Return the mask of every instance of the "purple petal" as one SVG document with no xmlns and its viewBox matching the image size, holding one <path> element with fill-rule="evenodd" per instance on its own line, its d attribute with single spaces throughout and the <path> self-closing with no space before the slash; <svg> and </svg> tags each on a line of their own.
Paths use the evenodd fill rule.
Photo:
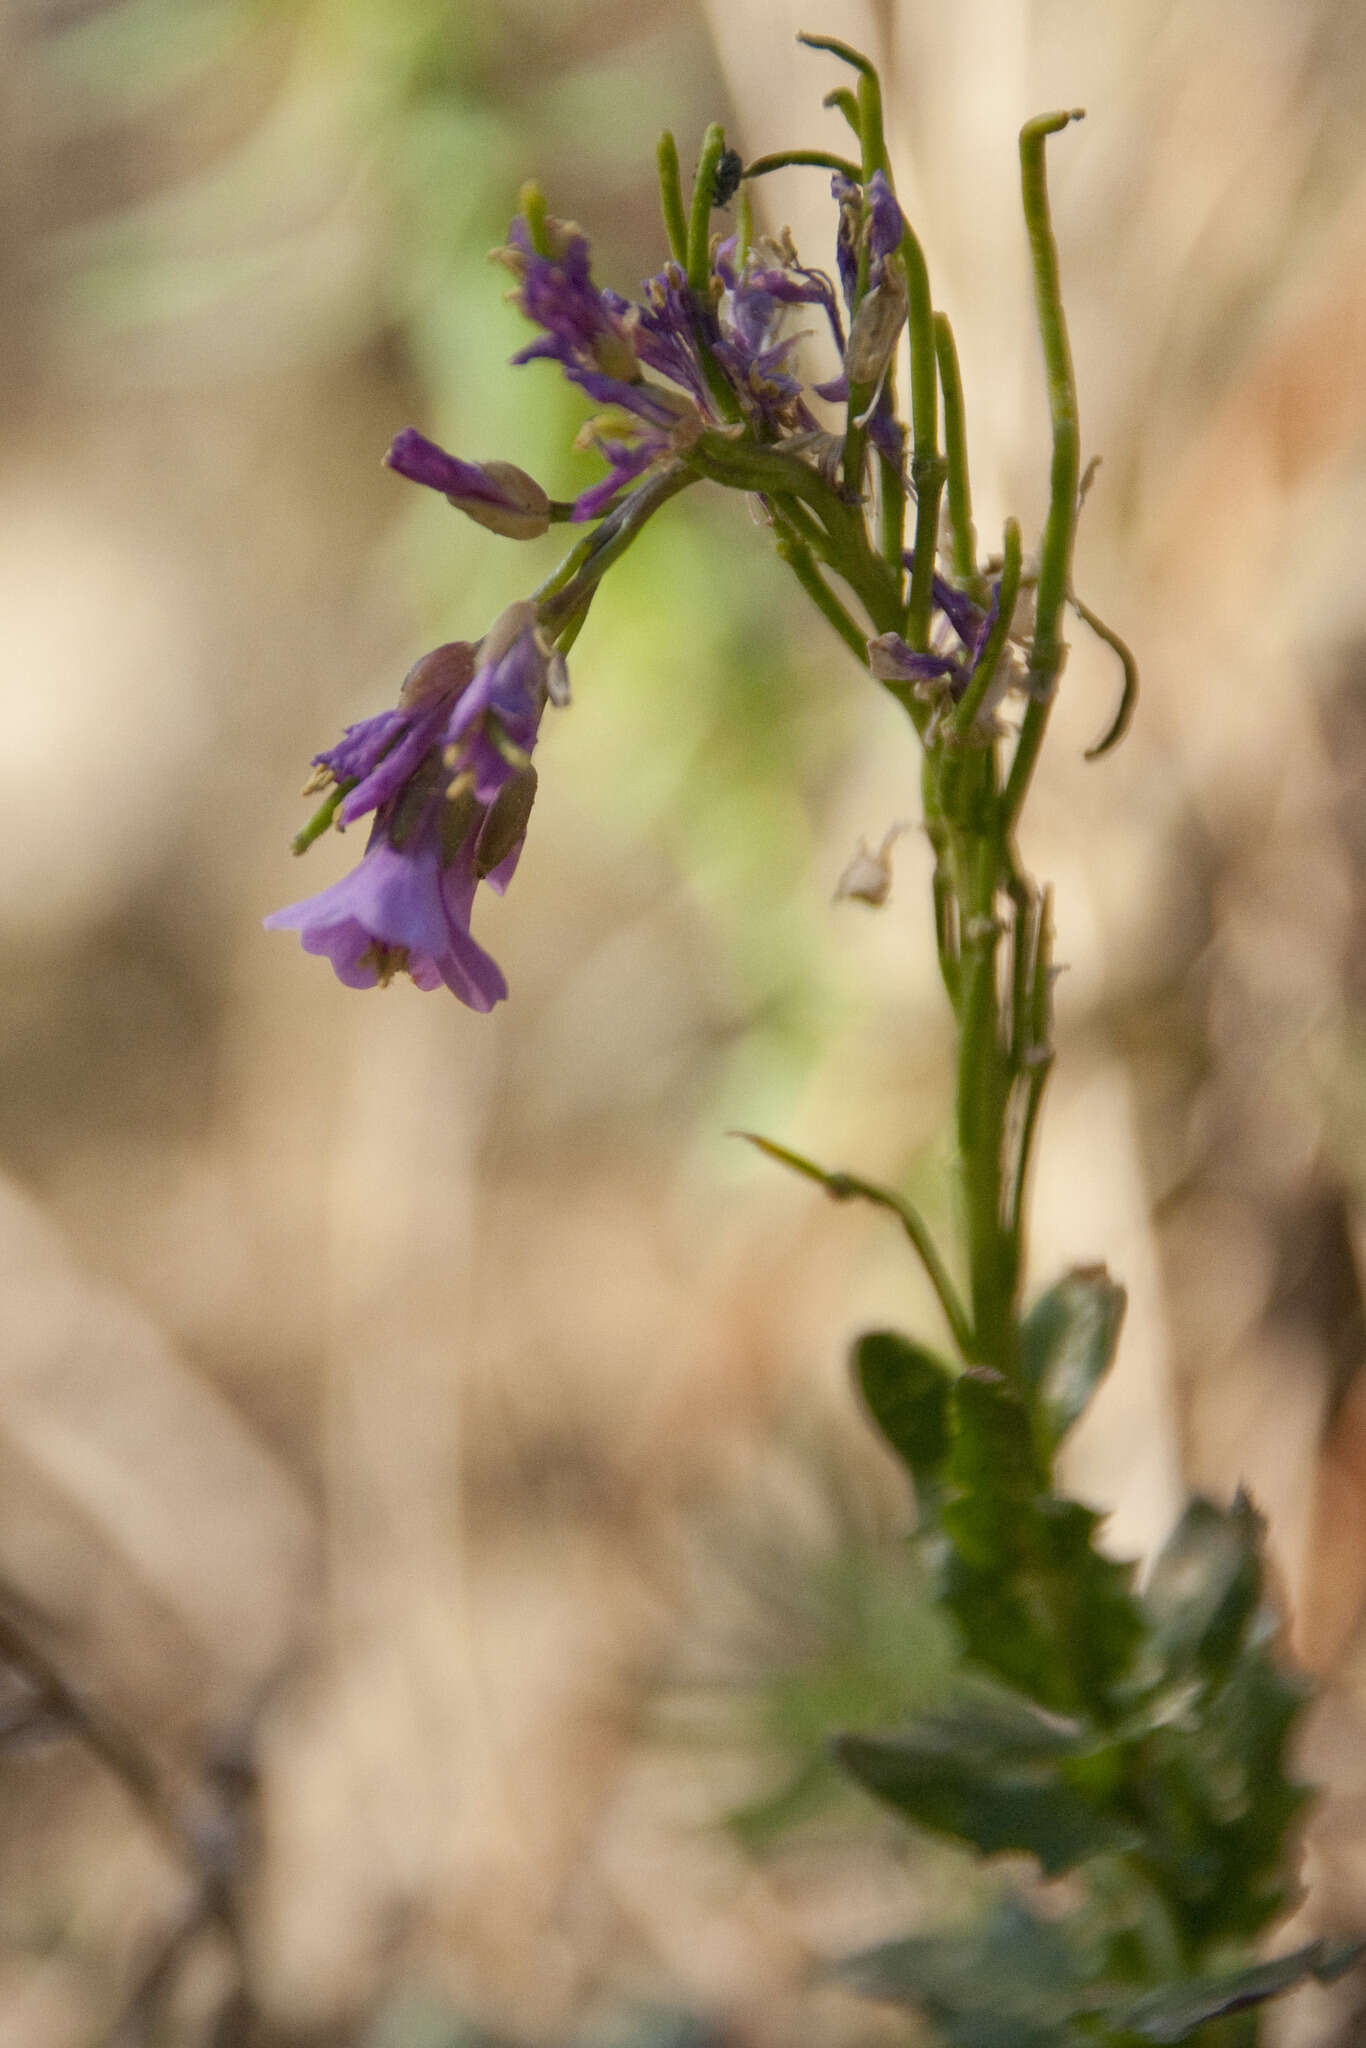
<svg viewBox="0 0 1366 2048">
<path fill-rule="evenodd" d="M 904 219 L 898 202 L 882 170 L 878 168 L 866 188 L 866 196 L 869 206 L 868 245 L 871 258 L 879 264 L 899 247 L 904 231 Z"/>
<path fill-rule="evenodd" d="M 983 616 L 982 611 L 972 600 L 941 576 L 936 573 L 933 579 L 933 597 L 935 605 L 943 612 L 961 641 L 969 648 L 977 643 Z"/>
<path fill-rule="evenodd" d="M 501 502 L 503 496 L 478 465 L 466 462 L 452 456 L 413 427 L 407 427 L 395 437 L 384 459 L 386 465 L 409 480 L 447 495 L 454 495 L 496 504 Z"/>
<path fill-rule="evenodd" d="M 914 651 L 896 633 L 886 633 L 868 642 L 870 672 L 879 680 L 929 681 L 956 674 L 958 665 L 948 657 Z"/>
<path fill-rule="evenodd" d="M 405 951 L 407 971 L 418 986 L 427 990 L 444 983 L 467 1006 L 485 1012 L 506 995 L 506 984 L 495 962 L 473 941 L 467 926 L 475 886 L 460 861 L 443 873 L 435 809 L 429 825 L 401 850 L 393 847 L 382 824 L 377 825 L 364 858 L 354 871 L 318 894 L 276 912 L 263 921 L 268 929 L 298 929 L 305 951 L 329 958 L 338 977 L 349 987 L 372 987 L 381 978 L 376 960 L 364 958 L 375 949 Z"/>
</svg>

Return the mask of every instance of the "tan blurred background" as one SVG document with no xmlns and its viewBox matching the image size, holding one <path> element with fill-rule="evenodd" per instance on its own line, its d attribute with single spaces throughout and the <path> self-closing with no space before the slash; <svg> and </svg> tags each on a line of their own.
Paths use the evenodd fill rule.
<svg viewBox="0 0 1366 2048">
<path fill-rule="evenodd" d="M 874 2041 L 883 2022 L 812 1981 L 817 1959 L 950 1907 L 967 1882 L 857 1801 L 810 1801 L 822 1728 L 933 1685 L 945 1652 L 889 1550 L 907 1505 L 853 1410 L 842 1359 L 870 1320 L 933 1329 L 932 1305 L 878 1217 L 830 1209 L 726 1138 L 738 1123 L 945 1201 L 946 1034 L 930 962 L 924 846 L 907 835 L 885 911 L 830 900 L 854 844 L 915 813 L 915 763 L 897 714 L 797 612 L 739 502 L 680 506 L 611 580 L 575 653 L 575 704 L 545 734 L 540 805 L 515 887 L 478 922 L 513 991 L 490 1019 L 409 987 L 357 997 L 259 918 L 343 870 L 350 846 L 288 857 L 305 763 L 439 638 L 474 636 L 554 558 L 485 537 L 378 467 L 391 432 L 411 420 L 468 456 L 519 459 L 562 493 L 592 472 L 566 451 L 582 413 L 545 367 L 505 368 L 522 335 L 486 262 L 528 174 L 593 233 L 599 277 L 628 292 L 659 260 L 652 145 L 672 125 L 686 162 L 718 113 L 743 151 L 837 142 L 833 65 L 794 46 L 798 26 L 846 35 L 882 60 L 896 159 L 964 359 L 980 533 L 1041 518 L 1046 424 L 1014 174 L 1019 122 L 1054 104 L 1090 109 L 1050 157 L 1087 452 L 1104 456 L 1078 547 L 1078 587 L 1137 647 L 1146 688 L 1134 736 L 1101 765 L 1081 761 L 1114 701 L 1113 663 L 1080 636 L 1026 833 L 1027 859 L 1058 886 L 1060 1063 L 1045 1129 L 1033 1268 L 1104 1257 L 1132 1289 L 1122 1362 L 1075 1448 L 1071 1475 L 1132 1555 L 1160 1542 L 1186 1485 L 1251 1488 L 1265 1510 L 1300 1652 L 1325 1679 L 1305 1758 L 1330 1784 L 1306 1861 L 1316 1927 L 1366 1921 L 1366 1378 L 1362 1372 L 1366 861 L 1366 16 L 1355 0 L 867 0 L 550 0 L 14 0 L 0 27 L 6 142 L 0 179 L 0 1060 L 0 2043 L 328 2041 L 434 2048 L 476 2024 L 535 2041 L 650 2022 L 649 2040 Z M 765 193 L 812 263 L 831 259 L 822 179 L 795 173 Z M 1353 2039 L 1350 1990 L 1284 2021 L 1284 2040 Z"/>
</svg>

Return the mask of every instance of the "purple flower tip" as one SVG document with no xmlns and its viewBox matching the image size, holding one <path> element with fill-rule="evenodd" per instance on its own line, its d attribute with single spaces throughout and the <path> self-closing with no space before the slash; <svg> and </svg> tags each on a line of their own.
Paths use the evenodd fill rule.
<svg viewBox="0 0 1366 2048">
<path fill-rule="evenodd" d="M 413 427 L 406 427 L 394 438 L 384 458 L 384 464 L 411 481 L 444 493 L 478 488 L 481 474 L 477 466 L 461 462 Z"/>
<path fill-rule="evenodd" d="M 397 434 L 384 459 L 386 465 L 409 480 L 443 493 L 451 504 L 478 523 L 506 537 L 518 539 L 534 538 L 548 530 L 549 500 L 537 481 L 513 465 L 497 461 L 476 465 L 452 456 L 411 426 Z"/>
</svg>

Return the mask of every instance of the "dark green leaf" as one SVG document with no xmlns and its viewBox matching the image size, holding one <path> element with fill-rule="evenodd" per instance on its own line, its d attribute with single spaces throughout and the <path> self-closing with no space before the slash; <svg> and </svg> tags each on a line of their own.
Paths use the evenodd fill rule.
<svg viewBox="0 0 1366 2048">
<path fill-rule="evenodd" d="M 1244 1969 L 1200 1976 L 1170 1985 L 1141 1999 L 1123 2012 L 1111 2015 L 1116 2022 L 1147 2041 L 1169 2045 L 1183 2041 L 1204 2024 L 1255 2006 L 1310 1978 L 1325 1984 L 1334 1980 L 1359 1960 L 1364 1944 L 1319 1941 L 1269 1962 Z"/>
<path fill-rule="evenodd" d="M 1135 1831 L 1107 1817 L 1085 1788 L 1088 1780 L 1107 1777 L 1113 1766 L 1087 1730 L 1010 1693 L 986 1692 L 963 1696 L 950 1710 L 924 1715 L 902 1730 L 883 1737 L 845 1735 L 835 1742 L 836 1757 L 861 1784 L 924 1827 L 969 1844 L 985 1855 L 1011 1850 L 1032 1853 L 1051 1876 L 1093 1855 L 1134 1846 Z"/>
<path fill-rule="evenodd" d="M 1288 1837 L 1309 1795 L 1285 1774 L 1292 1725 L 1309 1696 L 1306 1682 L 1279 1666 L 1261 1638 L 1249 1644 L 1225 1681 L 1173 1694 L 1179 1708 L 1140 1743 L 1131 1775 L 1131 1805 L 1144 1824 L 1147 1856 L 1192 1937 L 1203 1943 L 1255 1937 L 1292 1903 L 1286 1857 Z"/>
<path fill-rule="evenodd" d="M 1103 1267 L 1076 1268 L 1038 1299 L 1020 1327 L 1021 1371 L 1034 1396 L 1054 1447 L 1082 1414 L 1115 1356 L 1126 1305 L 1125 1289 L 1112 1281 Z"/>
<path fill-rule="evenodd" d="M 972 1370 L 953 1383 L 953 1444 L 944 1472 L 948 1496 L 939 1518 L 950 1545 L 941 1563 L 942 1595 L 962 1628 L 968 1654 L 992 1672 L 1053 1709 L 1108 1713 L 1109 1692 L 1126 1676 L 1142 1631 L 1142 1616 L 1130 1589 L 1131 1568 L 1103 1558 L 1093 1543 L 1099 1518 L 1083 1506 L 1051 1496 L 1024 1402 L 994 1373 Z"/>
<path fill-rule="evenodd" d="M 930 2020 L 945 2048 L 1069 2048 L 1082 2037 L 1069 2024 L 1073 2017 L 1097 2009 L 1067 1942 L 1056 1927 L 1038 1920 L 1017 1902 L 1003 1902 L 979 1929 L 900 1940 L 849 1958 L 839 1966 L 839 1974 L 863 1995 L 918 2009 Z"/>
<path fill-rule="evenodd" d="M 1263 1524 L 1246 1495 L 1240 1492 L 1227 1512 L 1205 1499 L 1193 1499 L 1157 1560 L 1143 1598 L 1153 1623 L 1156 1646 L 1172 1674 L 1193 1666 L 1210 1675 L 1225 1669 L 1234 1656 L 1261 1598 Z"/>
<path fill-rule="evenodd" d="M 1278 1654 L 1279 1620 L 1262 1597 L 1262 1525 L 1242 1495 L 1226 1513 L 1206 1501 L 1194 1501 L 1158 1561 L 1144 1601 L 1153 1625 L 1140 1712 L 1130 1720 L 1137 1740 L 1129 1780 L 1129 1806 L 1144 1826 L 1149 1863 L 1192 1938 L 1200 1944 L 1252 1939 L 1292 1903 L 1287 1846 L 1308 1794 L 1286 1774 L 1291 1734 L 1310 1692 L 1306 1681 L 1283 1665 Z"/>
<path fill-rule="evenodd" d="M 954 1371 L 933 1352 L 890 1331 L 874 1331 L 863 1336 L 855 1346 L 853 1358 L 855 1378 L 873 1421 L 912 1474 L 923 1513 L 939 1487 L 949 1448 L 949 1407 Z"/>
</svg>

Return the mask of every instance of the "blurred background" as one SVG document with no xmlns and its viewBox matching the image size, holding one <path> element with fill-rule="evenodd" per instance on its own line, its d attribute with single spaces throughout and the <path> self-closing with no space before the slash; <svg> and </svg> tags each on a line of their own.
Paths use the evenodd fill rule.
<svg viewBox="0 0 1366 2048">
<path fill-rule="evenodd" d="M 932 968 L 924 843 L 902 837 L 888 907 L 831 902 L 848 857 L 917 811 L 914 754 L 898 713 L 798 609 L 738 499 L 677 505 L 612 577 L 575 652 L 575 705 L 547 724 L 538 810 L 514 890 L 478 914 L 513 998 L 488 1019 L 409 986 L 358 997 L 259 919 L 347 867 L 351 843 L 289 859 L 305 765 L 438 639 L 475 636 L 555 558 L 486 536 L 378 466 L 392 432 L 410 421 L 468 457 L 518 460 L 566 496 L 595 473 L 570 447 L 583 411 L 548 368 L 504 366 L 525 336 L 487 262 L 528 175 L 593 236 L 597 277 L 628 293 L 659 264 L 653 141 L 671 125 L 686 165 L 718 115 L 741 150 L 840 145 L 832 61 L 795 47 L 798 27 L 844 35 L 881 60 L 898 172 L 963 357 L 980 535 L 1042 516 L 1048 428 L 1015 179 L 1018 124 L 1055 104 L 1090 110 L 1049 154 L 1087 453 L 1104 457 L 1078 544 L 1078 590 L 1136 646 L 1145 690 L 1133 736 L 1100 765 L 1081 760 L 1115 704 L 1114 663 L 1079 632 L 1026 829 L 1027 862 L 1057 886 L 1059 1051 L 1038 1176 L 1034 1278 L 1102 1258 L 1131 1288 L 1121 1363 L 1073 1448 L 1070 1483 L 1112 1514 L 1118 1552 L 1151 1553 L 1190 1485 L 1262 1505 L 1298 1652 L 1323 1679 L 1303 1761 L 1329 1788 L 1308 1835 L 1306 1928 L 1366 1923 L 1366 1410 L 1361 1273 L 1366 1166 L 1366 17 L 1354 0 L 822 0 L 223 0 L 16 0 L 0 20 L 6 147 L 0 167 L 0 1656 L 0 2039 L 19 2048 L 205 2039 L 436 2048 L 479 2029 L 507 2040 L 874 2042 L 888 2025 L 820 1982 L 820 1958 L 952 1913 L 972 1877 L 825 1780 L 823 1734 L 932 1693 L 948 1657 L 895 1548 L 909 1505 L 854 1409 L 843 1360 L 871 1321 L 934 1331 L 934 1309 L 886 1219 L 830 1207 L 726 1136 L 742 1124 L 945 1205 L 948 1041 Z M 762 193 L 812 264 L 831 261 L 833 226 L 820 174 L 791 172 Z M 1278 2021 L 1283 2041 L 1354 2040 L 1350 1987 Z"/>
</svg>

